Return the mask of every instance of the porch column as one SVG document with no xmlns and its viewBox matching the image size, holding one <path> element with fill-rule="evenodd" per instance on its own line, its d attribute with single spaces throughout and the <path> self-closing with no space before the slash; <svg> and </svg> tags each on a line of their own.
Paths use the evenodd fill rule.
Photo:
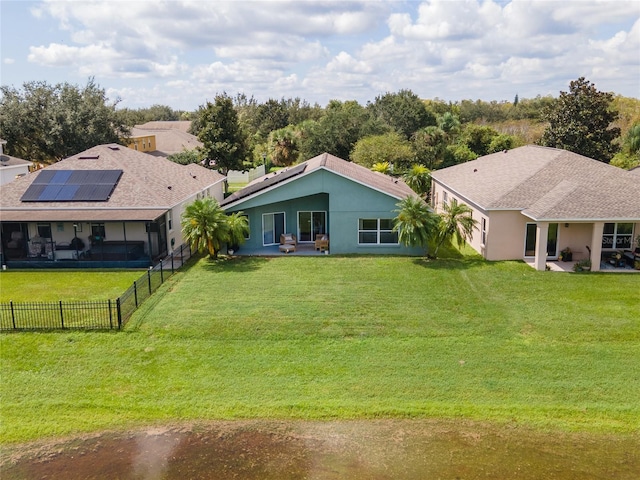
<svg viewBox="0 0 640 480">
<path fill-rule="evenodd" d="M 548 222 L 537 222 L 536 227 L 536 238 L 535 259 L 534 263 L 535 269 L 541 271 L 545 271 L 546 267 L 548 234 L 549 224 Z"/>
<path fill-rule="evenodd" d="M 591 254 L 590 258 L 591 262 L 591 271 L 599 271 L 600 269 L 601 254 L 602 248 L 602 239 L 604 227 L 604 222 L 594 222 L 592 230 L 591 247 Z"/>
</svg>

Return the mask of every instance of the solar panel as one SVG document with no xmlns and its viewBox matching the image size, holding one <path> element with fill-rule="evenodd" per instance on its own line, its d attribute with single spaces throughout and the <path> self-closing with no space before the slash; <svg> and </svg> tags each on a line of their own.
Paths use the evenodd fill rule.
<svg viewBox="0 0 640 480">
<path fill-rule="evenodd" d="M 123 172 L 122 170 L 42 170 L 27 189 L 21 198 L 22 202 L 67 202 L 90 201 L 107 201 L 113 192 Z"/>
<path fill-rule="evenodd" d="M 228 197 L 222 202 L 222 206 L 258 192 L 293 177 L 303 173 L 307 166 L 306 162 L 286 170 L 280 171 L 273 176 L 267 178 L 260 182 L 248 186 Z"/>
</svg>

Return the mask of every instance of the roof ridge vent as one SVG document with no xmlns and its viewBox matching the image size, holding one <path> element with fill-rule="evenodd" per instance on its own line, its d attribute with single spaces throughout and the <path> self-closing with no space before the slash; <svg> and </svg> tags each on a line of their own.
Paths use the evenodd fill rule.
<svg viewBox="0 0 640 480">
<path fill-rule="evenodd" d="M 99 155 L 88 156 L 88 155 L 86 156 L 79 156 L 78 158 L 82 160 L 97 160 L 99 159 Z"/>
<path fill-rule="evenodd" d="M 108 148 L 114 151 L 118 151 L 121 149 L 117 146 L 108 146 Z"/>
</svg>

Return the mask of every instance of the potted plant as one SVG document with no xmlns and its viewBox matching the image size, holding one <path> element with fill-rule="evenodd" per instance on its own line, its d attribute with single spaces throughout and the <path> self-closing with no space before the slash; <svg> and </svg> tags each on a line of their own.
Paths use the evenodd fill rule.
<svg viewBox="0 0 640 480">
<path fill-rule="evenodd" d="M 591 269 L 591 260 L 589 259 L 585 259 L 579 261 L 574 264 L 573 269 L 576 272 L 586 271 L 590 271 Z"/>
<path fill-rule="evenodd" d="M 559 256 L 559 260 L 562 261 L 569 262 L 567 261 L 572 261 L 572 253 L 571 248 L 567 247 L 561 251 Z"/>
</svg>

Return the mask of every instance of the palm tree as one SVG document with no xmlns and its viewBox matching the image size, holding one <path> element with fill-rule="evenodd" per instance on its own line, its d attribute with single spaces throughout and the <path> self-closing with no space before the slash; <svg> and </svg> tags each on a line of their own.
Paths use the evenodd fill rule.
<svg viewBox="0 0 640 480">
<path fill-rule="evenodd" d="M 246 237 L 249 233 L 248 217 L 241 211 L 230 214 L 227 218 L 228 229 L 228 241 L 229 247 L 236 251 L 240 245 L 244 244 Z"/>
<path fill-rule="evenodd" d="M 406 184 L 423 198 L 427 197 L 431 186 L 431 171 L 426 167 L 415 163 L 412 167 L 403 177 Z"/>
<path fill-rule="evenodd" d="M 398 238 L 401 243 L 408 246 L 422 247 L 425 251 L 425 257 L 428 253 L 429 247 L 437 231 L 438 217 L 426 203 L 421 198 L 410 196 L 398 203 L 397 215 L 393 230 L 398 232 Z"/>
<path fill-rule="evenodd" d="M 210 257 L 217 258 L 217 256 L 222 244 L 228 239 L 229 230 L 229 226 L 226 215 L 216 200 L 210 197 L 196 200 L 187 206 L 182 214 L 181 223 L 183 234 L 193 249 L 201 253 L 206 250 Z"/>
<path fill-rule="evenodd" d="M 455 238 L 458 247 L 461 247 L 466 241 L 472 239 L 473 231 L 478 222 L 472 216 L 472 209 L 464 203 L 458 203 L 456 199 L 452 199 L 449 203 L 443 205 L 443 212 L 440 216 L 440 220 L 437 230 L 437 244 L 433 256 L 437 256 L 438 250 L 445 242 L 450 241 Z"/>
</svg>

